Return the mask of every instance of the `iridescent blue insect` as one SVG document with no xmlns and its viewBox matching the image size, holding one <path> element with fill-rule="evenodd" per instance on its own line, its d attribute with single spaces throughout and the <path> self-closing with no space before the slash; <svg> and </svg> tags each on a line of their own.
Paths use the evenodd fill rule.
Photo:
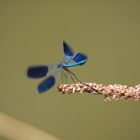
<svg viewBox="0 0 140 140">
<path fill-rule="evenodd" d="M 64 55 L 63 60 L 60 64 L 52 65 L 44 65 L 30 66 L 27 70 L 27 76 L 30 78 L 35 78 L 35 79 L 39 78 L 46 77 L 37 87 L 37 91 L 38 93 L 42 93 L 46 91 L 47 91 L 54 86 L 57 80 L 59 75 L 64 76 L 65 78 L 67 77 L 65 73 L 65 72 L 71 75 L 72 80 L 73 78 L 73 77 L 78 81 L 79 81 L 75 75 L 74 74 L 74 73 L 69 70 L 68 67 L 72 67 L 74 66 L 81 65 L 85 64 L 87 60 L 87 56 L 84 54 L 79 52 L 79 53 L 74 54 L 72 49 L 71 48 L 67 43 L 63 41 L 63 51 Z"/>
</svg>

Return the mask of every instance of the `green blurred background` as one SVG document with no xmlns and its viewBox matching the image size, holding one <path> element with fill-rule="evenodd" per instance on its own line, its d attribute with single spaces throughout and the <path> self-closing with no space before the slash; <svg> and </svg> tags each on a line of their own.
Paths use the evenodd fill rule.
<svg viewBox="0 0 140 140">
<path fill-rule="evenodd" d="M 79 51 L 86 53 L 89 59 L 86 65 L 70 69 L 78 76 L 81 81 L 90 82 L 94 82 L 108 84 L 118 83 L 133 86 L 139 83 L 140 62 L 140 1 L 136 0 L 131 1 L 127 0 L 109 1 L 98 0 L 88 1 L 73 1 L 75 0 L 67 1 L 62 0 L 56 1 L 47 0 L 41 1 L 35 1 L 31 0 L 25 1 L 20 1 L 0 0 L 0 79 L 0 111 L 11 116 L 28 123 L 63 140 L 118 140 L 133 140 L 131 139 L 140 140 L 140 102 L 119 100 L 108 103 L 103 101 L 103 97 L 99 96 L 85 95 L 78 94 L 76 95 L 60 95 L 57 91 L 57 86 L 45 94 L 39 95 L 35 94 L 35 89 L 40 80 L 31 80 L 26 77 L 26 70 L 29 65 L 46 64 L 53 64 L 61 61 L 62 57 L 62 41 L 64 40 L 73 47 L 76 52 Z M 0 136 L 0 140 L 6 140 L 6 139 Z"/>
</svg>

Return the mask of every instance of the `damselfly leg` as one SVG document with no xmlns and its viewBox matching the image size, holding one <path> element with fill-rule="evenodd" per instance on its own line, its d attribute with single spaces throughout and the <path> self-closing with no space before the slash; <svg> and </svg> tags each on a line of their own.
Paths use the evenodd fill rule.
<svg viewBox="0 0 140 140">
<path fill-rule="evenodd" d="M 71 78 L 74 83 L 77 81 L 78 82 L 80 82 L 78 78 L 77 78 L 75 74 L 66 67 L 64 67 L 64 69 L 67 73 L 68 74 L 69 74 Z M 75 82 L 75 80 L 76 80 L 76 81 Z"/>
</svg>

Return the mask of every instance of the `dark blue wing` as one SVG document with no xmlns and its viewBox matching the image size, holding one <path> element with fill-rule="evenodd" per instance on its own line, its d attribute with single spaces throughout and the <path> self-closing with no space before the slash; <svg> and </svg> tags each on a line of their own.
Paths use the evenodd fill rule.
<svg viewBox="0 0 140 140">
<path fill-rule="evenodd" d="M 72 60 L 67 63 L 64 63 L 63 66 L 67 67 L 71 67 L 79 65 L 81 65 L 85 64 L 87 60 L 87 56 L 86 55 L 81 53 L 77 53 L 77 54 L 73 56 Z"/>
<path fill-rule="evenodd" d="M 84 64 L 87 60 L 87 56 L 86 55 L 81 53 L 77 53 L 72 59 L 73 60 L 78 64 L 80 65 Z"/>
<path fill-rule="evenodd" d="M 40 78 L 46 76 L 48 72 L 48 66 L 42 65 L 38 65 L 40 66 L 32 66 L 27 69 L 27 76 L 30 78 Z"/>
<path fill-rule="evenodd" d="M 64 56 L 63 61 L 67 63 L 72 60 L 72 58 L 74 54 L 74 53 L 72 49 L 64 40 L 63 43 L 63 48 Z"/>
<path fill-rule="evenodd" d="M 48 78 L 43 81 L 38 85 L 37 90 L 38 93 L 42 93 L 48 90 L 54 86 L 56 82 L 55 77 L 53 76 L 49 76 Z"/>
<path fill-rule="evenodd" d="M 64 55 L 69 56 L 73 56 L 74 54 L 72 48 L 64 41 L 63 40 L 63 45 Z"/>
</svg>

